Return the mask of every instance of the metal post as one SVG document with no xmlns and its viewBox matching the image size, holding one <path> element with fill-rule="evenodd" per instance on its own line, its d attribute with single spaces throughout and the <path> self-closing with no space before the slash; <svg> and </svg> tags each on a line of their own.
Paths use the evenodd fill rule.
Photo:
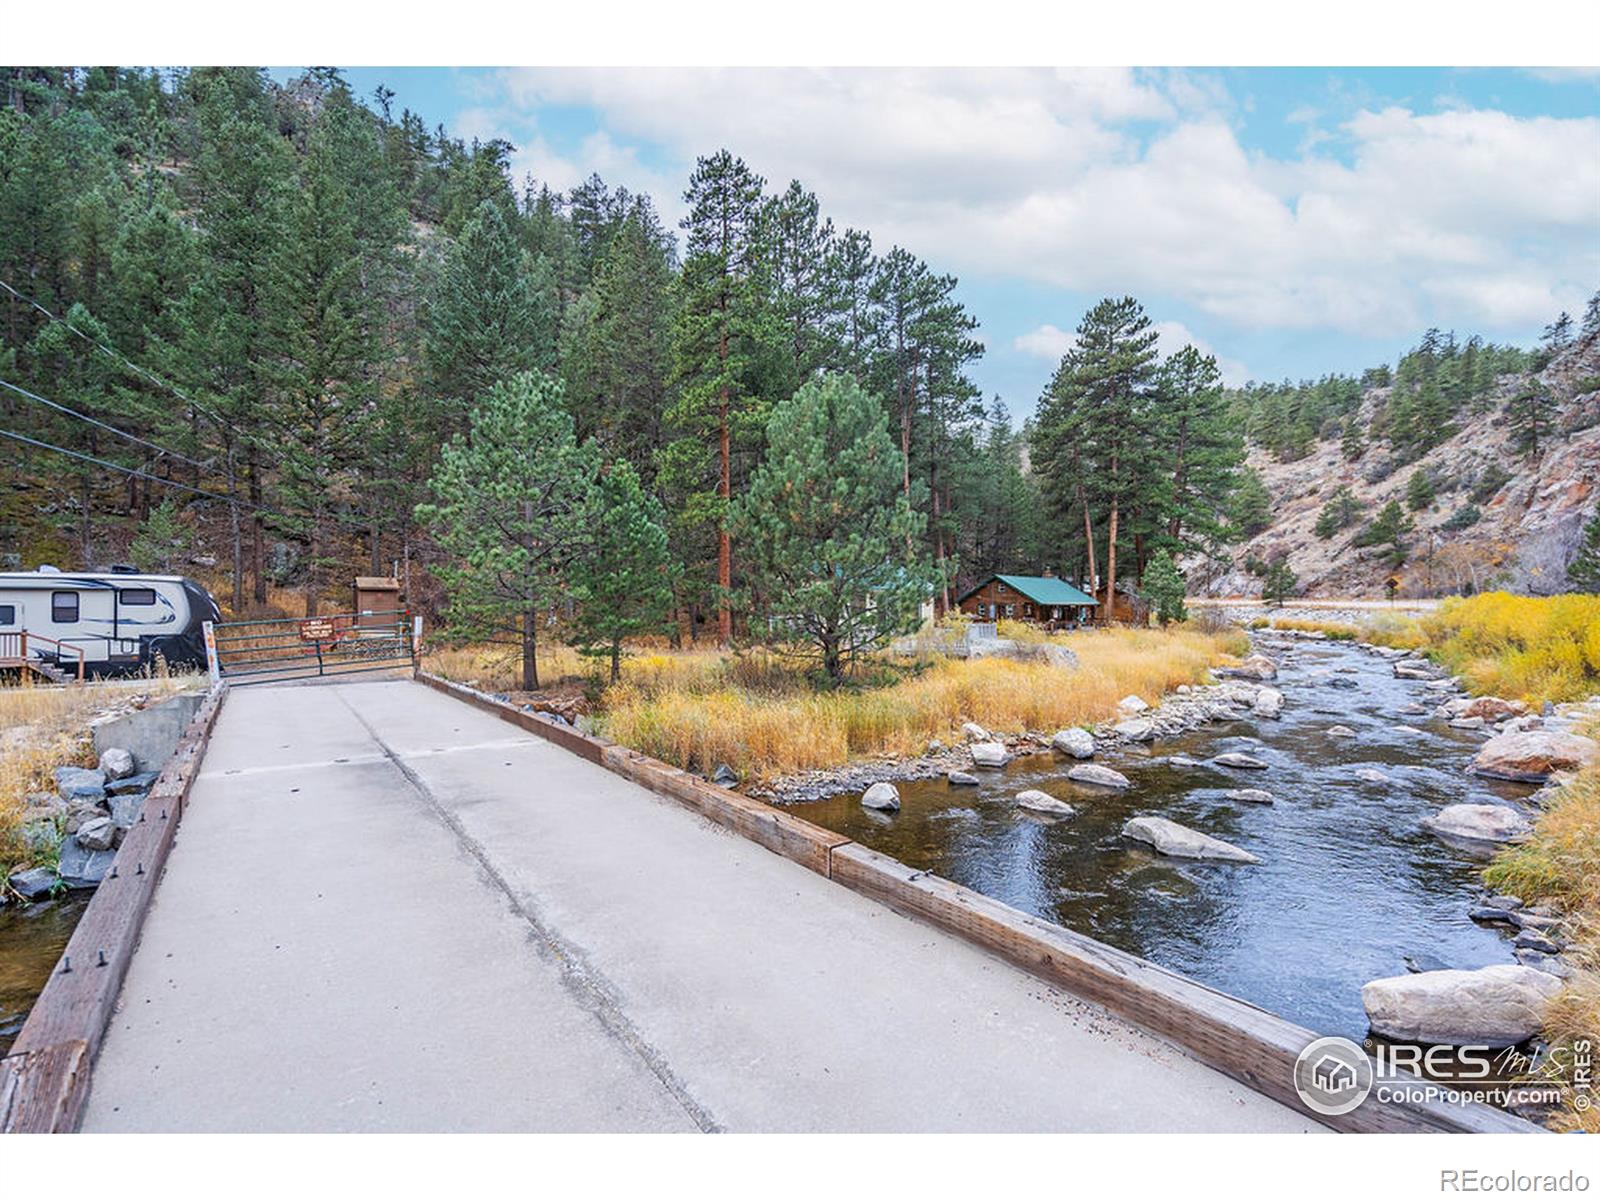
<svg viewBox="0 0 1600 1200">
<path fill-rule="evenodd" d="M 412 617 L 412 643 L 411 647 L 413 660 L 420 654 L 422 640 L 422 631 L 423 621 L 422 616 L 419 614 Z"/>
<path fill-rule="evenodd" d="M 215 639 L 214 625 L 212 621 L 208 620 L 203 623 L 203 634 L 209 673 L 212 684 L 216 685 L 220 680 L 220 666 Z"/>
</svg>

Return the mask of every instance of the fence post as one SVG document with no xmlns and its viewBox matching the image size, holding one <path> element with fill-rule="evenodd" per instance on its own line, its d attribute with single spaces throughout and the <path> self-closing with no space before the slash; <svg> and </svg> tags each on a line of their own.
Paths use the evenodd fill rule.
<svg viewBox="0 0 1600 1200">
<path fill-rule="evenodd" d="M 414 660 L 421 654 L 423 617 L 419 614 L 412 617 L 412 630 L 411 655 Z"/>
<path fill-rule="evenodd" d="M 216 685 L 220 680 L 220 666 L 215 639 L 214 625 L 212 621 L 208 620 L 203 622 L 203 634 L 209 673 L 212 684 Z"/>
</svg>

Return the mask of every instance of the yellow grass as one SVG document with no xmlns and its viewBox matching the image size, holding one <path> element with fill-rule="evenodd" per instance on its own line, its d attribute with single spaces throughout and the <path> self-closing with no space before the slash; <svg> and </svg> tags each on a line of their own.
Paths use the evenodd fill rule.
<svg viewBox="0 0 1600 1200">
<path fill-rule="evenodd" d="M 1437 611 L 1418 620 L 1432 655 L 1462 677 L 1473 692 L 1520 699 L 1535 705 L 1583 698 L 1600 690 L 1600 596 L 1573 594 L 1550 597 L 1526 597 L 1497 592 L 1446 601 Z"/>
<path fill-rule="evenodd" d="M 53 769 L 62 765 L 94 765 L 87 728 L 92 718 L 137 694 L 160 699 L 194 685 L 195 676 L 157 674 L 136 679 L 68 686 L 34 684 L 26 680 L 16 685 L 0 686 L 0 877 L 27 863 L 30 855 L 21 835 L 27 794 L 54 791 Z"/>
<path fill-rule="evenodd" d="M 1117 701 L 1133 692 L 1152 701 L 1179 684 L 1204 681 L 1209 668 L 1240 648 L 1235 637 L 1178 628 L 1165 631 L 1120 629 L 1076 633 L 1055 639 L 1078 653 L 1080 670 L 1000 659 L 938 660 L 890 685 L 812 693 L 771 667 L 734 660 L 667 667 L 654 661 L 677 656 L 648 656 L 629 661 L 624 680 L 604 693 L 604 731 L 619 742 L 685 768 L 705 771 L 724 761 L 745 776 L 763 779 L 805 770 L 836 767 L 860 756 L 919 753 L 931 738 L 953 739 L 964 721 L 975 721 L 997 732 L 1052 731 L 1063 726 L 1093 723 L 1115 714 Z"/>
</svg>

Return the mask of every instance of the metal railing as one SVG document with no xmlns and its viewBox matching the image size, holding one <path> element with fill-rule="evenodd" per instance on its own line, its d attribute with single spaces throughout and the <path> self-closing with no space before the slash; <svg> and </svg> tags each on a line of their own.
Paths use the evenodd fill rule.
<svg viewBox="0 0 1600 1200">
<path fill-rule="evenodd" d="M 82 682 L 85 676 L 86 656 L 82 646 L 23 630 L 18 632 L 0 632 L 0 666 L 21 666 L 38 669 L 49 655 L 41 653 L 30 653 L 30 645 L 37 646 L 41 644 L 54 647 L 54 656 L 58 665 L 62 663 L 63 656 L 68 653 L 76 656 L 76 680 Z"/>
<path fill-rule="evenodd" d="M 311 676 L 344 675 L 414 664 L 416 650 L 413 620 L 407 609 L 332 614 L 314 618 L 265 618 L 213 624 L 208 647 L 217 675 L 235 683 L 266 682 Z"/>
</svg>

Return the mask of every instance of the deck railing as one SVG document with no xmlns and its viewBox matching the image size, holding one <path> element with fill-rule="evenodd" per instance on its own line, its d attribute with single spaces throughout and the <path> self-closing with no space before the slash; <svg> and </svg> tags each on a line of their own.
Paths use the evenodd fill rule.
<svg viewBox="0 0 1600 1200">
<path fill-rule="evenodd" d="M 48 652 L 40 652 L 38 648 L 42 646 L 53 647 L 53 655 L 59 665 L 66 666 L 64 659 L 71 655 L 76 661 L 76 679 L 81 682 L 84 678 L 86 665 L 85 651 L 82 646 L 23 630 L 16 632 L 0 632 L 0 665 L 33 666 L 47 657 Z"/>
</svg>

